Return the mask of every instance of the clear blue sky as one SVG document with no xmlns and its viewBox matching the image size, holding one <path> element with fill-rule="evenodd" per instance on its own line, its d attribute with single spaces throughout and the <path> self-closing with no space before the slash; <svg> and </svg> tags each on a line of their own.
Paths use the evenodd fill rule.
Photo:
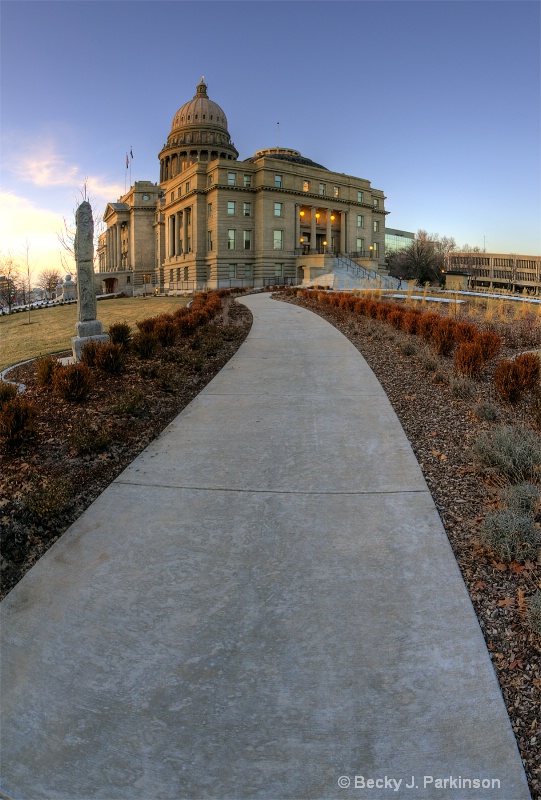
<svg viewBox="0 0 541 800">
<path fill-rule="evenodd" d="M 132 180 L 159 178 L 157 155 L 167 137 L 174 114 L 193 95 L 201 75 L 205 76 L 210 97 L 225 109 L 232 138 L 243 160 L 262 148 L 276 145 L 279 121 L 279 145 L 293 148 L 333 170 L 365 178 L 387 195 L 388 227 L 435 232 L 493 251 L 533 254 L 541 253 L 540 3 L 517 0 L 416 0 L 261 2 L 93 2 L 31 2 L 2 0 L 1 101 L 2 161 L 0 251 L 19 255 L 27 240 L 35 269 L 61 265 L 55 233 L 73 213 L 83 181 L 87 177 L 96 214 L 124 191 L 126 151 L 133 147 Z"/>
</svg>

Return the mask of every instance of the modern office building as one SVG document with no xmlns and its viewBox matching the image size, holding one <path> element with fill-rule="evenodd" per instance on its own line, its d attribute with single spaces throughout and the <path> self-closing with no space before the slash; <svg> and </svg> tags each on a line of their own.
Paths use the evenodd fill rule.
<svg viewBox="0 0 541 800">
<path fill-rule="evenodd" d="M 415 234 L 411 232 L 389 228 L 385 228 L 385 255 L 387 256 L 394 252 L 395 252 L 405 249 L 411 245 L 415 238 Z"/>
<path fill-rule="evenodd" d="M 229 133 L 226 115 L 219 105 L 208 97 L 206 84 L 202 78 L 192 99 L 183 105 L 174 116 L 167 140 L 159 153 L 160 183 L 137 181 L 119 201 L 108 204 L 104 217 L 108 229 L 100 236 L 98 252 L 99 275 L 103 291 L 124 291 L 129 294 L 155 289 L 162 292 L 241 285 L 261 285 L 286 282 L 297 283 L 331 270 L 334 257 L 338 254 L 385 275 L 385 196 L 381 190 L 373 188 L 369 180 L 334 172 L 289 148 L 260 149 L 251 157 L 241 161 Z"/>
<path fill-rule="evenodd" d="M 531 294 L 541 295 L 541 256 L 535 256 L 480 252 L 452 252 L 449 256 L 448 272 L 466 273 L 468 288 L 482 288 L 520 292 L 526 291 Z"/>
</svg>

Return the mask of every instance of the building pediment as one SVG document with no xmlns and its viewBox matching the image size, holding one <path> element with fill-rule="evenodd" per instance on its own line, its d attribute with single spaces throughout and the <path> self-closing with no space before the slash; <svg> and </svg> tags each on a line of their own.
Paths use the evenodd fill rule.
<svg viewBox="0 0 541 800">
<path fill-rule="evenodd" d="M 105 210 L 103 217 L 104 222 L 106 222 L 114 216 L 120 213 L 129 211 L 129 206 L 125 203 L 108 203 Z"/>
</svg>

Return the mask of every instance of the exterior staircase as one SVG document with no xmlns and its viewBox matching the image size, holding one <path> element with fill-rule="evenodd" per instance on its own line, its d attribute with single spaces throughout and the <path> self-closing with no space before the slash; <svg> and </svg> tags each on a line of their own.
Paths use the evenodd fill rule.
<svg viewBox="0 0 541 800">
<path fill-rule="evenodd" d="M 390 290 L 398 289 L 400 283 L 399 279 L 386 275 L 374 270 L 361 266 L 345 255 L 339 255 L 333 259 L 332 268 L 329 272 L 312 279 L 303 285 L 312 286 L 325 286 L 336 290 L 359 289 L 374 289 L 378 288 Z"/>
</svg>

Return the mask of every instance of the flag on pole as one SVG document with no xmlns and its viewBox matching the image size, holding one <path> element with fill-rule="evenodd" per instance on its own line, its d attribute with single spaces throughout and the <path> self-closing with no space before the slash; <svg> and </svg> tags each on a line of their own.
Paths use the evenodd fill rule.
<svg viewBox="0 0 541 800">
<path fill-rule="evenodd" d="M 126 169 L 130 168 L 129 167 L 129 161 L 128 154 L 126 154 Z"/>
<path fill-rule="evenodd" d="M 130 149 L 130 156 L 133 161 L 133 151 L 131 147 Z"/>
</svg>

